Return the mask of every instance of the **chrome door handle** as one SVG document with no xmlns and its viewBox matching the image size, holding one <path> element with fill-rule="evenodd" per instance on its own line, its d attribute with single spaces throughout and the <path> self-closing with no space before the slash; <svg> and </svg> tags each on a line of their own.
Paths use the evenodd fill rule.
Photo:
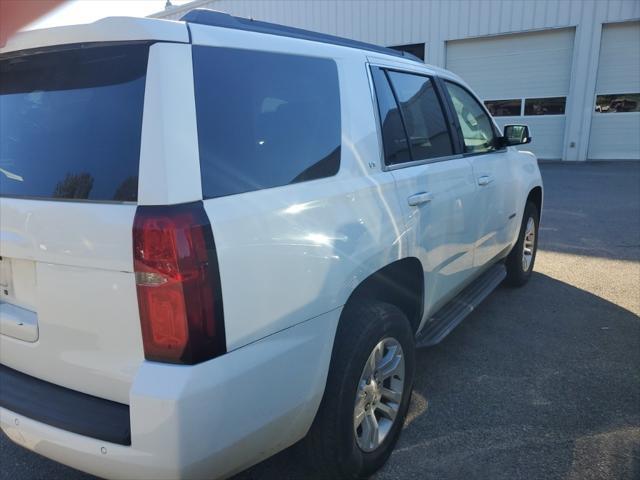
<svg viewBox="0 0 640 480">
<path fill-rule="evenodd" d="M 408 204 L 411 206 L 418 206 L 418 205 L 430 202 L 433 198 L 433 194 L 429 192 L 421 192 L 408 197 Z"/>
<path fill-rule="evenodd" d="M 484 186 L 488 185 L 493 182 L 493 177 L 489 176 L 482 176 L 478 178 L 478 185 L 480 186 Z"/>
</svg>

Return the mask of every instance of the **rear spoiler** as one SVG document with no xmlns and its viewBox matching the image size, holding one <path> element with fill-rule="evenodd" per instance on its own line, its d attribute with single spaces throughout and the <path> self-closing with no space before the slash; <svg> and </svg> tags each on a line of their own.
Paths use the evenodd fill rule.
<svg viewBox="0 0 640 480">
<path fill-rule="evenodd" d="M 99 42 L 126 42 L 151 40 L 181 43 L 189 43 L 189 35 L 186 24 L 182 22 L 166 20 L 132 17 L 108 17 L 92 23 L 49 28 L 21 32 L 8 39 L 7 44 L 0 48 L 0 55 L 7 53 L 53 46 Z"/>
</svg>

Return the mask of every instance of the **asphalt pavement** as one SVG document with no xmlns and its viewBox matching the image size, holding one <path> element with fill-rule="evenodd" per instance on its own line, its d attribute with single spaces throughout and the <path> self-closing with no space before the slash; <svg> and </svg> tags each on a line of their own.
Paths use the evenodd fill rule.
<svg viewBox="0 0 640 480">
<path fill-rule="evenodd" d="M 399 443 L 386 466 L 374 479 L 500 480 L 535 479 L 591 480 L 595 479 L 640 480 L 640 163 L 609 163 L 569 164 L 541 164 L 545 187 L 545 199 L 538 256 L 534 274 L 528 285 L 521 289 L 499 288 L 440 345 L 417 352 L 416 384 L 410 412 Z M 53 462 L 14 445 L 0 435 L 0 480 L 45 479 L 86 480 L 94 478 Z M 235 477 L 234 480 L 280 480 L 305 478 L 305 468 L 295 449 L 289 449 Z"/>
</svg>

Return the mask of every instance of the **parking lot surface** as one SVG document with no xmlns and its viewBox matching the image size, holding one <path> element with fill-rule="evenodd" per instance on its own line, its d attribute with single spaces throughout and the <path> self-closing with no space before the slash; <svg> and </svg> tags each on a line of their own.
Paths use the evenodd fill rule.
<svg viewBox="0 0 640 480">
<path fill-rule="evenodd" d="M 541 164 L 545 188 L 545 200 L 536 268 L 530 283 L 522 289 L 499 288 L 440 345 L 418 352 L 415 389 L 411 409 L 401 438 L 386 467 L 376 475 L 375 480 L 398 479 L 575 479 L 640 479 L 640 163 L 605 163 L 571 164 Z M 94 477 L 64 467 L 16 446 L 1 435 L 0 440 L 0 480 L 45 479 L 87 480 Z M 289 449 L 241 474 L 233 480 L 263 479 L 268 480 L 305 478 L 305 468 L 295 449 Z"/>
</svg>

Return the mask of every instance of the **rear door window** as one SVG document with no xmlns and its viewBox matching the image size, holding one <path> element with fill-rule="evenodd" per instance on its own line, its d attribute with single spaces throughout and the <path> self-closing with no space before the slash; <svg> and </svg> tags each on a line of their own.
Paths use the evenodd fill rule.
<svg viewBox="0 0 640 480">
<path fill-rule="evenodd" d="M 0 195 L 7 196 L 104 201 L 136 201 L 145 82 L 149 44 L 129 44 L 69 49 L 0 59 Z"/>
<path fill-rule="evenodd" d="M 432 81 L 429 77 L 393 71 L 389 71 L 388 74 L 403 116 L 405 126 L 408 136 L 413 159 L 421 160 L 453 155 L 453 146 L 444 114 Z"/>
<path fill-rule="evenodd" d="M 378 67 L 371 68 L 378 106 L 386 165 L 393 165 L 413 161 L 433 159 L 450 156 L 454 153 L 452 139 L 443 109 L 432 79 L 427 76 L 389 70 Z"/>
<path fill-rule="evenodd" d="M 341 134 L 340 101 L 337 66 L 331 59 L 227 48 L 193 46 L 195 94 L 203 194 L 205 198 L 211 198 L 302 182 L 336 175 L 340 164 Z"/>
<path fill-rule="evenodd" d="M 372 73 L 376 94 L 381 126 L 383 144 L 385 155 L 385 161 L 387 165 L 397 164 L 411 161 L 411 154 L 409 148 L 406 134 L 401 117 L 400 110 L 395 100 L 394 95 L 388 82 L 385 71 L 376 67 L 372 67 Z"/>
</svg>

